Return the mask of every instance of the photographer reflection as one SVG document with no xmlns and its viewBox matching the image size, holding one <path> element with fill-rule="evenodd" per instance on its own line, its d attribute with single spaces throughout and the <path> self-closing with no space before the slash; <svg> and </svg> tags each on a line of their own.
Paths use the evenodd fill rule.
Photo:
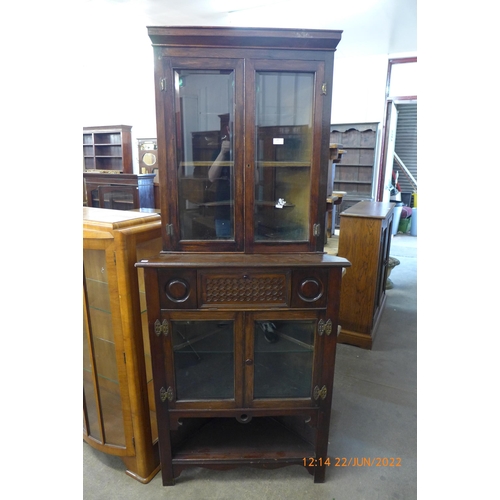
<svg viewBox="0 0 500 500">
<path fill-rule="evenodd" d="M 229 164 L 231 153 L 231 144 L 230 139 L 229 126 L 225 126 L 221 134 L 221 149 L 217 157 L 209 169 L 208 174 L 209 181 L 215 186 L 215 230 L 217 238 L 232 238 L 231 208 L 231 169 Z"/>
</svg>

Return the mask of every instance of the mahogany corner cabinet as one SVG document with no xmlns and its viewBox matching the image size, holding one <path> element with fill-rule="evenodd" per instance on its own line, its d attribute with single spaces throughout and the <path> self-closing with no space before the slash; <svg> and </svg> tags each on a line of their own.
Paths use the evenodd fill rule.
<svg viewBox="0 0 500 500">
<path fill-rule="evenodd" d="M 293 464 L 305 466 L 317 482 L 325 481 L 340 301 L 341 278 L 350 261 L 324 253 L 325 218 L 334 53 L 342 31 L 238 28 L 150 27 L 148 32 L 154 48 L 158 159 L 163 251 L 136 264 L 144 272 L 162 477 L 163 485 L 171 485 L 186 467 L 226 469 L 241 466 L 275 468 Z"/>
</svg>

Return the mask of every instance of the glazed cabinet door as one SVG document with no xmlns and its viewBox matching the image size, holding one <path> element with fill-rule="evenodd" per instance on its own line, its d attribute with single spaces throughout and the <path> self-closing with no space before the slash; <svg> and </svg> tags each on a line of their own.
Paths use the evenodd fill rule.
<svg viewBox="0 0 500 500">
<path fill-rule="evenodd" d="M 83 347 L 84 413 L 84 431 L 87 437 L 92 440 L 96 447 L 118 455 L 134 455 L 134 450 L 131 433 L 125 423 L 131 419 L 122 336 L 114 335 L 115 330 L 120 328 L 120 314 L 113 302 L 113 298 L 117 293 L 117 279 L 114 261 L 114 248 L 109 239 L 96 242 L 88 242 L 83 251 L 84 272 L 83 281 L 84 316 Z"/>
<path fill-rule="evenodd" d="M 158 76 L 161 82 L 158 136 L 160 179 L 161 207 L 166 250 L 195 251 L 210 246 L 211 251 L 237 251 L 243 248 L 242 206 L 243 190 L 243 106 L 243 63 L 242 59 L 191 58 L 165 57 L 163 63 L 162 74 Z"/>
<path fill-rule="evenodd" d="M 161 380 L 157 380 L 156 390 L 161 392 L 160 396 L 163 402 L 167 399 L 169 409 L 227 409 L 241 406 L 243 402 L 242 379 L 242 314 L 227 312 L 185 312 L 162 312 L 161 318 L 156 325 L 150 339 L 152 349 L 162 353 L 158 358 L 164 359 L 164 365 L 159 369 Z"/>
<path fill-rule="evenodd" d="M 325 61 L 278 58 L 270 60 L 249 58 L 248 54 L 240 58 L 164 57 L 159 78 L 158 135 L 161 202 L 165 250 L 186 251 L 243 251 L 251 253 L 311 251 L 323 250 L 324 220 L 325 207 L 321 206 L 314 200 L 326 198 L 326 183 L 328 159 L 328 145 L 323 133 L 326 104 Z"/>
<path fill-rule="evenodd" d="M 393 216 L 392 214 L 382 221 L 380 237 L 378 273 L 376 286 L 374 312 L 382 305 L 382 303 L 386 288 L 387 276 L 387 266 L 389 261 L 392 232 Z"/>
<path fill-rule="evenodd" d="M 321 353 L 324 341 L 321 334 L 321 324 L 317 312 L 288 311 L 286 312 L 265 312 L 247 313 L 245 324 L 245 394 L 246 406 L 255 408 L 278 407 L 318 406 L 318 392 L 321 388 Z"/>
<path fill-rule="evenodd" d="M 140 207 L 138 186 L 115 186 L 111 185 L 109 186 L 99 186 L 98 189 L 99 207 L 103 208 L 119 210 L 132 210 Z"/>
<path fill-rule="evenodd" d="M 158 367 L 161 379 L 155 376 L 157 384 L 156 389 L 163 401 L 168 400 L 168 407 L 173 410 L 251 408 L 301 407 L 315 407 L 319 404 L 318 393 L 321 389 L 321 357 L 318 353 L 324 348 L 322 324 L 316 311 L 232 312 L 177 312 L 164 311 L 155 325 L 151 340 L 152 349 L 162 353 L 157 359 L 164 359 L 164 364 Z"/>
<path fill-rule="evenodd" d="M 319 199 L 321 185 L 327 182 L 325 175 L 321 170 L 322 128 L 323 110 L 322 89 L 325 84 L 323 61 L 272 60 L 248 60 L 246 66 L 246 125 L 245 129 L 247 140 L 245 144 L 246 204 L 249 208 L 246 213 L 247 252 L 269 252 L 272 247 L 281 251 L 314 251 L 324 228 L 324 212 L 315 200 Z"/>
</svg>

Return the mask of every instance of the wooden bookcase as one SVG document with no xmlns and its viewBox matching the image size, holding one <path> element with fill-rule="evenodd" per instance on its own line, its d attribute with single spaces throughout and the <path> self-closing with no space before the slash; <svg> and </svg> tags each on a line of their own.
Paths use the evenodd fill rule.
<svg viewBox="0 0 500 500">
<path fill-rule="evenodd" d="M 334 51 L 341 38 L 341 31 L 232 28 L 154 27 L 147 28 L 154 48 L 159 170 L 163 251 L 136 264 L 144 269 L 163 484 L 170 486 L 186 467 L 204 467 L 223 470 L 245 465 L 263 468 L 303 465 L 316 482 L 323 482 L 333 450 L 328 449 L 341 279 L 348 260 L 324 253 L 329 144 L 329 129 Z M 202 101 L 208 105 L 203 109 L 195 104 Z"/>
<path fill-rule="evenodd" d="M 131 126 L 123 125 L 118 125 L 114 126 L 83 127 L 83 147 L 84 171 L 100 171 L 104 173 L 107 171 L 117 171 L 129 174 L 133 173 Z"/>
<path fill-rule="evenodd" d="M 153 393 L 151 357 L 147 325 L 145 291 L 143 270 L 134 268 L 136 261 L 157 253 L 161 248 L 160 215 L 91 208 L 83 208 L 83 316 L 84 320 L 83 345 L 83 381 L 84 403 L 83 439 L 91 446 L 105 453 L 120 456 L 126 467 L 126 473 L 143 483 L 149 482 L 159 470 L 159 459 L 155 403 Z"/>
<path fill-rule="evenodd" d="M 343 153 L 341 164 L 336 164 L 334 170 L 333 190 L 345 193 L 334 221 L 335 227 L 339 227 L 340 222 L 339 213 L 361 201 L 373 201 L 375 193 L 374 181 L 375 158 L 377 143 L 378 123 L 352 123 L 348 124 L 330 124 L 330 134 L 331 142 L 342 144 Z"/>
<path fill-rule="evenodd" d="M 392 233 L 393 209 L 395 203 L 373 202 L 360 202 L 340 213 L 340 228 L 338 250 L 338 255 L 347 258 L 353 266 L 348 269 L 342 282 L 341 303 L 339 316 L 341 327 L 338 339 L 339 343 L 345 343 L 371 349 L 386 298 L 387 267 L 389 258 Z"/>
</svg>

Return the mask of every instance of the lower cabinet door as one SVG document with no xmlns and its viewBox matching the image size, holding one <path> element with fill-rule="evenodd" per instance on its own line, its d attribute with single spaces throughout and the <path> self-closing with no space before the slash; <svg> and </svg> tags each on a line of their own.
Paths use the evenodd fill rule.
<svg viewBox="0 0 500 500">
<path fill-rule="evenodd" d="M 174 409 L 209 408 L 233 408 L 242 405 L 242 348 L 242 319 L 241 314 L 229 312 L 215 313 L 197 312 L 177 312 L 163 313 L 162 318 L 168 322 L 168 332 L 164 337 L 164 352 L 169 408 Z"/>
<path fill-rule="evenodd" d="M 245 323 L 245 357 L 246 405 L 254 407 L 282 406 L 286 400 L 286 406 L 317 406 L 313 396 L 320 366 L 316 366 L 318 343 L 317 327 L 318 319 L 316 312 L 288 312 L 270 312 L 248 313 Z"/>
<path fill-rule="evenodd" d="M 318 334 L 318 313 L 314 311 L 288 311 L 244 312 L 197 312 L 187 311 L 163 312 L 162 319 L 164 325 L 163 342 L 169 409 L 222 409 L 239 408 L 314 407 L 319 404 L 314 396 L 321 370 L 320 357 L 315 354 L 324 341 Z"/>
</svg>

